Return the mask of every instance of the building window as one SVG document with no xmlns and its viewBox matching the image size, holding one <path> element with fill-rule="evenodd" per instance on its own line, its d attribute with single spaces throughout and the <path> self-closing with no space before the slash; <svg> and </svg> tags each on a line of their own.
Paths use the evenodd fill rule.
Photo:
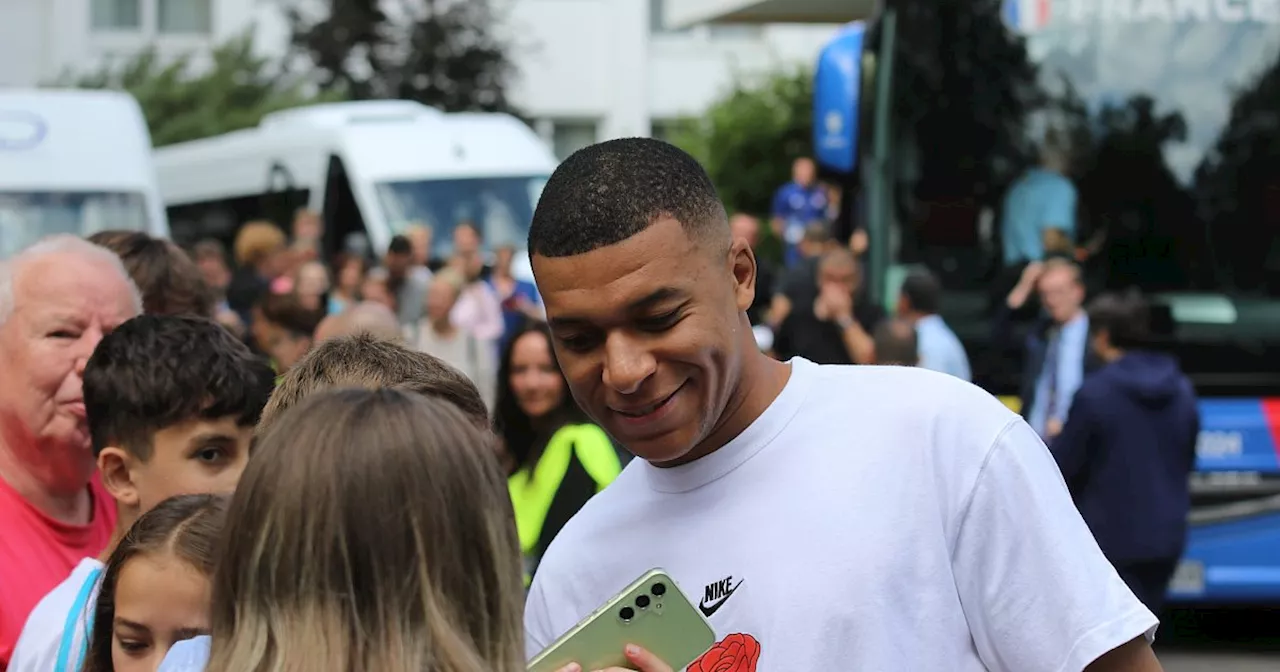
<svg viewBox="0 0 1280 672">
<path fill-rule="evenodd" d="M 597 142 L 597 124 L 593 121 L 576 121 L 572 122 L 556 122 L 554 126 L 552 148 L 558 160 L 563 160 L 576 151 Z"/>
<path fill-rule="evenodd" d="M 91 0 L 91 27 L 96 30 L 136 30 L 141 28 L 141 13 L 140 0 Z"/>
<path fill-rule="evenodd" d="M 157 25 L 160 33 L 188 34 L 207 34 L 212 32 L 212 15 L 211 0 L 157 0 Z"/>
</svg>

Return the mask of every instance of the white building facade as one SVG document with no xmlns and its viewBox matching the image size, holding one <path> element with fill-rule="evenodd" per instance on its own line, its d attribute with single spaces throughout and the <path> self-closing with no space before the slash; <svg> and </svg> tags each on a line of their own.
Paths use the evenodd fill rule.
<svg viewBox="0 0 1280 672">
<path fill-rule="evenodd" d="M 512 46 L 510 55 L 520 71 L 510 97 L 561 157 L 586 144 L 614 137 L 663 134 L 676 119 L 699 114 L 738 77 L 814 61 L 822 45 L 836 31 L 833 25 L 696 25 L 677 29 L 683 22 L 668 16 L 682 0 L 491 0 L 503 14 Z M 280 55 L 287 49 L 288 31 L 277 2 L 270 0 L 0 0 L 0 86 L 30 86 L 51 81 L 65 73 L 93 71 L 103 63 L 122 60 L 152 45 L 166 58 L 190 52 L 205 54 L 214 46 L 254 26 L 257 47 L 265 54 Z"/>
</svg>

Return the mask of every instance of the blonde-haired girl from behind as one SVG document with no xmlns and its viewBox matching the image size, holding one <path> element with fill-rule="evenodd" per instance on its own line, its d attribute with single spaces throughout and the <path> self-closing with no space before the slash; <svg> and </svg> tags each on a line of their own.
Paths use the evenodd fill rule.
<svg viewBox="0 0 1280 672">
<path fill-rule="evenodd" d="M 489 443 L 494 440 L 449 403 L 386 389 L 329 391 L 315 395 L 289 411 L 263 435 L 230 506 L 213 587 L 212 642 L 207 672 L 512 672 L 523 671 L 522 586 L 519 548 L 507 488 Z"/>
</svg>

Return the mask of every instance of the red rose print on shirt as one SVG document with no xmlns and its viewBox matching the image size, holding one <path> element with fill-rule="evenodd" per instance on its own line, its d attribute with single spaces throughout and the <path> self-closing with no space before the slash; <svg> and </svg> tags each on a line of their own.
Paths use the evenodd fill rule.
<svg viewBox="0 0 1280 672">
<path fill-rule="evenodd" d="M 687 668 L 687 672 L 755 672 L 761 649 L 760 643 L 749 634 L 730 634 L 714 646 L 695 662 Z"/>
</svg>

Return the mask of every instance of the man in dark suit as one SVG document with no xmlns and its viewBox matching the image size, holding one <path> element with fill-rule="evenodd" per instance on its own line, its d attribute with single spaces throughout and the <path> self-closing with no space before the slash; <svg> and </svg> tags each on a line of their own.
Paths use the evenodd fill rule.
<svg viewBox="0 0 1280 672">
<path fill-rule="evenodd" d="M 1085 289 L 1080 268 L 1072 261 L 1062 258 L 1053 258 L 1045 262 L 1032 264 L 1008 299 L 1008 309 L 1015 312 L 1025 303 L 1034 288 L 1045 314 L 1031 329 L 1026 338 L 1021 391 L 1022 413 L 1032 427 L 1047 442 L 1060 433 L 1076 392 L 1087 373 L 1100 367 L 1102 363 L 1089 347 L 1089 318 L 1084 309 Z"/>
</svg>

